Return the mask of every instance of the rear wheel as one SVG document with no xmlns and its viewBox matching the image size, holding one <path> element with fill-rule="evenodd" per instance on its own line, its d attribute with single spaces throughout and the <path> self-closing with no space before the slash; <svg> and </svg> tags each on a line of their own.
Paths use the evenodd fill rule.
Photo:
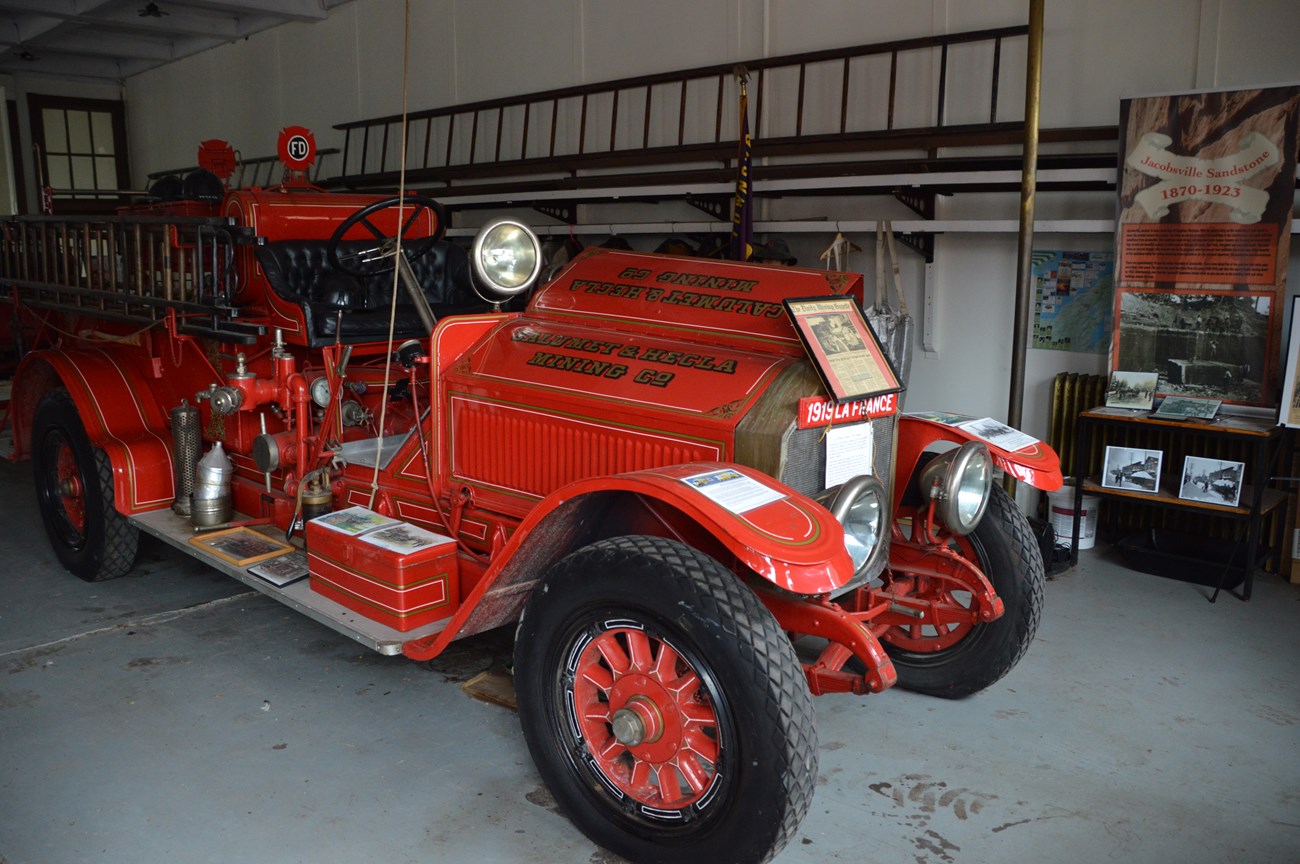
<svg viewBox="0 0 1300 864">
<path fill-rule="evenodd" d="M 100 581 L 124 575 L 133 566 L 138 549 L 138 531 L 115 509 L 112 465 L 107 454 L 91 445 L 72 399 L 66 391 L 56 390 L 46 395 L 37 407 L 32 436 L 33 471 L 40 512 L 52 547 L 64 567 L 86 581 Z"/>
<path fill-rule="evenodd" d="M 635 862 L 766 862 L 786 845 L 809 807 L 816 773 L 816 739 L 810 693 L 792 645 L 755 594 L 715 560 L 685 545 L 656 537 L 618 537 L 583 548 L 554 565 L 536 589 L 521 620 L 515 648 L 515 676 L 523 732 L 540 772 L 566 814 L 596 843 Z"/>
<path fill-rule="evenodd" d="M 881 638 L 898 671 L 900 687 L 946 698 L 960 698 L 982 690 L 999 680 L 1018 663 L 1035 635 L 1041 616 L 1045 578 L 1041 553 L 1024 516 L 1004 489 L 994 484 L 986 514 L 971 534 L 949 540 L 956 549 L 980 568 L 1004 603 L 1004 615 L 990 623 L 954 624 L 939 628 L 928 625 L 899 626 L 889 629 Z M 970 596 L 938 580 L 918 576 L 915 596 L 941 603 L 970 606 Z"/>
</svg>

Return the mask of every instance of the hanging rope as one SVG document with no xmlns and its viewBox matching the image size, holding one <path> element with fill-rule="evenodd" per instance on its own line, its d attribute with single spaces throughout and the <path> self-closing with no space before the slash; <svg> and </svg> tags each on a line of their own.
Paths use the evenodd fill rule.
<svg viewBox="0 0 1300 864">
<path fill-rule="evenodd" d="M 383 447 L 389 389 L 391 385 L 392 360 L 396 313 L 400 274 L 398 263 L 402 254 L 402 236 L 405 223 L 404 212 L 405 178 L 407 154 L 409 46 L 410 26 L 410 0 L 405 1 L 401 102 L 401 133 L 396 243 L 395 247 L 388 336 L 388 349 L 385 359 L 383 386 L 384 397 L 381 401 L 380 413 L 376 438 L 376 449 L 370 491 L 367 508 L 374 510 L 379 488 L 379 478 Z M 417 415 L 415 423 L 421 422 Z"/>
</svg>

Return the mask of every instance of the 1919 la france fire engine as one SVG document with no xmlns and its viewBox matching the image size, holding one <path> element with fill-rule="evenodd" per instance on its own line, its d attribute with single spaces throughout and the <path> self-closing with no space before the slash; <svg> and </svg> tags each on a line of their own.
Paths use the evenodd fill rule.
<svg viewBox="0 0 1300 864">
<path fill-rule="evenodd" d="M 782 304 L 791 298 L 862 297 L 861 275 L 590 248 L 542 285 L 538 238 L 519 221 L 491 220 L 467 250 L 446 239 L 443 207 L 427 197 L 327 193 L 313 187 L 282 140 L 286 181 L 270 188 L 226 189 L 231 153 L 209 147 L 206 167 L 120 215 L 95 219 L 20 217 L 3 222 L 2 279 L 38 347 L 23 358 L 12 388 L 17 456 L 31 458 L 43 521 L 61 564 L 86 581 L 117 577 L 131 569 L 143 530 L 379 652 L 429 661 L 457 638 L 516 624 L 514 673 L 523 732 L 540 772 L 568 816 L 596 842 L 634 861 L 767 861 L 787 843 L 810 805 L 818 761 L 811 695 L 880 692 L 896 684 L 939 696 L 958 697 L 986 688 L 1016 665 L 1036 631 L 1043 595 L 1043 562 L 1024 518 L 993 478 L 995 466 L 1047 490 L 1061 484 L 1056 455 L 1039 443 L 1010 453 L 947 424 L 897 414 L 893 398 L 834 405 Z M 849 476 L 826 488 L 829 431 L 857 429 Z"/>
</svg>

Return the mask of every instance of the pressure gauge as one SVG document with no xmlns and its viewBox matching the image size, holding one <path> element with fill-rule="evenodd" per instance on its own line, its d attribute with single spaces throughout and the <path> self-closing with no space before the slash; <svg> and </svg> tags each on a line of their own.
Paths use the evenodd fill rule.
<svg viewBox="0 0 1300 864">
<path fill-rule="evenodd" d="M 328 379 L 323 376 L 315 378 L 311 383 L 309 390 L 312 401 L 318 406 L 322 408 L 328 407 L 330 403 L 330 387 Z"/>
</svg>

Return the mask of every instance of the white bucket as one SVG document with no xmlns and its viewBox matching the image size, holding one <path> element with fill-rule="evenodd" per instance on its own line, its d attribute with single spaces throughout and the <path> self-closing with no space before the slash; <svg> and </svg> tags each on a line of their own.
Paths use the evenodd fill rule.
<svg viewBox="0 0 1300 864">
<path fill-rule="evenodd" d="M 1073 478 L 1066 478 L 1062 489 L 1047 493 L 1048 499 L 1049 521 L 1055 533 L 1057 545 L 1072 546 L 1073 521 L 1075 510 L 1075 491 Z M 1081 512 L 1079 550 L 1091 549 L 1095 542 L 1099 505 L 1099 496 L 1084 494 L 1081 499 L 1080 508 Z"/>
</svg>

